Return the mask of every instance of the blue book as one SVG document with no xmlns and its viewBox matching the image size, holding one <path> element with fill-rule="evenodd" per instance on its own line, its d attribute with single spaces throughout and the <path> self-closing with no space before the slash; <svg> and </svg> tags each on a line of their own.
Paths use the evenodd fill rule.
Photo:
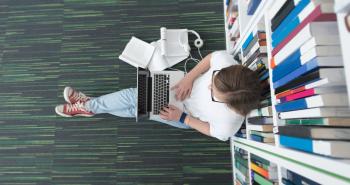
<svg viewBox="0 0 350 185">
<path fill-rule="evenodd" d="M 319 66 L 318 60 L 316 56 L 315 58 L 311 59 L 311 60 L 295 70 L 277 81 L 273 83 L 273 85 L 274 89 L 278 88 L 299 77 L 318 68 Z"/>
<path fill-rule="evenodd" d="M 250 33 L 250 34 L 243 44 L 242 46 L 243 50 L 247 48 L 250 43 L 253 39 L 254 38 L 253 33 Z"/>
<path fill-rule="evenodd" d="M 310 0 L 301 0 L 298 4 L 292 11 L 282 22 L 272 34 L 272 44 L 273 48 L 274 48 L 286 38 L 289 34 L 291 32 L 299 25 L 301 21 L 299 19 L 298 15 L 310 2 Z"/>
<path fill-rule="evenodd" d="M 301 60 L 300 62 L 301 53 L 299 49 L 293 53 L 284 60 L 272 70 L 272 78 L 273 82 L 275 82 L 283 77 L 296 69 L 301 66 Z"/>
<path fill-rule="evenodd" d="M 269 77 L 269 71 L 267 71 L 269 70 L 265 71 L 265 73 L 260 77 L 259 78 L 260 81 L 263 81 Z"/>
<path fill-rule="evenodd" d="M 313 144 L 311 139 L 301 138 L 293 137 L 282 135 L 280 135 L 280 144 L 286 147 L 297 149 L 308 152 L 313 152 Z"/>
<path fill-rule="evenodd" d="M 253 15 L 261 2 L 261 0 L 251 0 L 248 5 L 247 14 L 249 15 Z"/>
<path fill-rule="evenodd" d="M 277 104 L 275 107 L 277 112 L 284 112 L 296 110 L 303 109 L 307 109 L 308 107 L 307 103 L 305 99 L 299 99 L 297 100 L 284 103 Z"/>
<path fill-rule="evenodd" d="M 252 140 L 260 142 L 263 142 L 263 137 L 251 134 L 252 135 L 250 135 Z"/>
<path fill-rule="evenodd" d="M 320 184 L 313 181 L 305 177 L 293 172 L 289 170 L 287 170 L 287 178 L 291 181 L 292 181 L 293 184 L 299 184 L 316 185 L 320 185 Z"/>
</svg>

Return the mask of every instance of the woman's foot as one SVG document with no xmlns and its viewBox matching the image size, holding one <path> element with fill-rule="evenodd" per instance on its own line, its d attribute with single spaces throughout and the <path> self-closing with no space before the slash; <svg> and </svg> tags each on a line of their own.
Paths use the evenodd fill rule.
<svg viewBox="0 0 350 185">
<path fill-rule="evenodd" d="M 85 106 L 85 102 L 79 101 L 73 104 L 65 104 L 56 106 L 55 110 L 58 115 L 65 117 L 81 116 L 84 117 L 90 117 L 94 116 L 94 114 L 88 110 L 87 110 Z"/>
<path fill-rule="evenodd" d="M 91 99 L 92 98 L 87 96 L 81 92 L 76 90 L 71 87 L 65 87 L 64 92 L 63 90 L 63 95 L 66 102 L 73 104 L 80 101 L 83 102 L 85 102 Z"/>
</svg>

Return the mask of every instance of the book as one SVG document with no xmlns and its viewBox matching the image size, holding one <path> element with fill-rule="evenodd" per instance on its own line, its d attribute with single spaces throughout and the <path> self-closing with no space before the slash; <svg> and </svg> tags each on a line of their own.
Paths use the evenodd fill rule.
<svg viewBox="0 0 350 185">
<path fill-rule="evenodd" d="M 276 34 L 280 33 L 281 32 L 285 30 L 289 23 L 290 23 L 295 19 L 297 19 L 299 14 L 310 2 L 309 0 L 300 0 L 291 11 L 282 21 L 272 33 L 271 38 L 272 36 L 272 40 L 275 40 Z"/>
<path fill-rule="evenodd" d="M 304 65 L 308 62 L 314 60 L 312 59 L 316 59 L 319 66 L 326 67 L 343 67 L 343 61 L 341 56 L 314 56 L 312 53 L 312 56 L 297 58 L 295 61 L 291 60 L 282 64 L 277 66 L 273 71 L 272 69 L 272 81 L 275 82 L 279 80 L 287 75 L 292 72 L 296 70 L 303 65 Z M 329 48 L 330 50 L 338 48 L 336 47 L 332 47 L 322 46 L 319 48 L 315 48 L 315 50 L 313 48 L 311 52 L 317 52 L 316 50 L 319 49 L 325 49 Z"/>
<path fill-rule="evenodd" d="M 262 116 L 269 117 L 267 116 L 272 116 L 272 107 L 270 106 L 266 107 L 264 107 L 259 109 L 255 109 L 250 112 L 247 117 L 253 117 Z"/>
<path fill-rule="evenodd" d="M 321 108 L 313 108 L 300 110 L 284 112 L 279 113 L 279 114 L 280 119 L 286 119 L 305 118 L 310 118 L 329 117 L 340 117 L 344 118 L 346 117 L 350 117 L 350 109 L 347 107 L 323 107 Z"/>
<path fill-rule="evenodd" d="M 252 177 L 254 181 L 261 185 L 277 185 L 277 182 L 272 182 L 266 179 L 257 173 L 256 172 L 252 172 Z"/>
<path fill-rule="evenodd" d="M 253 39 L 256 34 L 261 34 L 261 33 L 265 34 L 265 35 L 261 35 L 261 39 L 266 39 L 265 27 L 265 26 L 263 22 L 261 22 L 257 24 L 256 27 L 255 26 L 252 32 L 251 32 L 245 40 L 242 45 L 243 50 L 247 48 L 250 43 Z"/>
<path fill-rule="evenodd" d="M 316 7 L 320 7 L 321 13 L 325 14 L 328 13 L 334 13 L 333 6 L 335 5 L 332 3 L 322 3 L 321 4 L 319 0 L 312 1 L 306 0 L 301 0 L 296 7 L 283 21 L 276 29 L 272 34 L 271 36 L 272 40 L 272 47 L 274 48 L 280 44 L 283 40 L 285 40 L 288 35 L 300 25 L 301 25 L 302 21 L 307 20 L 308 16 L 312 14 Z M 310 20 L 309 22 L 313 21 Z"/>
<path fill-rule="evenodd" d="M 268 12 L 267 10 L 267 16 L 268 20 L 271 20 L 276 16 L 283 6 L 287 1 L 288 0 L 280 0 L 275 2 L 274 2 L 271 6 L 269 10 Z"/>
<path fill-rule="evenodd" d="M 339 118 L 333 117 L 335 118 L 323 118 L 305 119 L 295 119 L 285 120 L 286 125 L 287 124 L 294 125 L 312 125 L 329 126 L 336 126 L 341 127 L 339 126 L 345 127 L 349 127 L 350 125 L 350 118 Z"/>
<path fill-rule="evenodd" d="M 266 138 L 274 138 L 274 134 L 273 133 L 259 132 L 260 131 L 251 130 L 250 133 L 254 135 L 260 136 Z"/>
<path fill-rule="evenodd" d="M 139 39 L 133 36 L 127 44 L 121 55 L 120 54 L 119 59 L 135 67 L 147 68 L 155 49 L 155 47 L 150 44 Z"/>
<path fill-rule="evenodd" d="M 334 67 L 329 65 L 332 61 L 328 60 L 330 59 L 325 57 L 324 58 L 320 58 L 316 57 L 306 63 L 282 78 L 277 80 L 276 82 L 273 82 L 273 86 L 275 89 L 280 87 L 297 78 L 312 71 L 318 70 L 325 69 L 332 69 L 330 68 L 322 68 L 320 69 L 320 67 Z M 329 76 L 323 75 L 323 77 L 327 77 Z M 334 75 L 332 74 L 327 74 L 330 75 Z M 338 68 L 341 69 L 343 68 Z"/>
<path fill-rule="evenodd" d="M 336 19 L 336 18 L 335 14 L 324 14 L 321 9 L 321 6 L 319 6 L 313 10 L 314 11 L 294 29 L 289 32 L 278 45 L 276 45 L 272 51 L 272 54 L 273 56 L 277 54 L 285 45 L 289 43 L 289 41 L 297 35 L 300 31 L 303 28 L 308 24 L 313 21 L 320 21 L 318 22 L 325 21 L 335 21 Z M 280 39 L 282 38 L 281 36 Z"/>
<path fill-rule="evenodd" d="M 248 15 L 253 15 L 261 2 L 261 0 L 250 0 L 248 5 L 247 12 Z"/>
<path fill-rule="evenodd" d="M 269 143 L 273 143 L 274 142 L 274 138 L 267 138 L 260 136 L 252 134 L 251 136 L 250 134 L 251 139 L 258 142 Z"/>
<path fill-rule="evenodd" d="M 325 88 L 329 88 L 329 87 L 338 89 L 339 88 L 343 87 L 343 85 L 339 85 L 337 86 L 332 83 L 327 79 L 317 79 L 306 83 L 299 86 L 297 86 L 287 90 L 279 92 L 276 92 L 276 98 L 279 99 L 286 96 L 298 93 L 299 92 L 306 91 L 304 90 L 320 87 Z"/>
<path fill-rule="evenodd" d="M 326 88 L 317 88 L 307 89 L 303 91 L 297 92 L 297 93 L 282 97 L 279 99 L 277 99 L 278 103 L 283 103 L 295 100 L 302 98 L 308 97 L 316 95 L 331 93 L 346 93 L 346 87 L 342 86 L 338 86 L 340 87 Z"/>
<path fill-rule="evenodd" d="M 244 59 L 243 61 L 243 65 L 248 66 L 254 61 L 255 61 L 256 58 L 265 57 L 267 57 L 266 48 L 265 49 L 264 48 L 262 52 L 260 49 L 259 49 L 254 52 L 246 61 Z"/>
<path fill-rule="evenodd" d="M 320 184 L 313 181 L 303 176 L 293 172 L 289 170 L 288 169 L 286 173 L 287 178 L 291 183 L 295 184 L 312 185 L 320 185 Z"/>
<path fill-rule="evenodd" d="M 279 126 L 278 129 L 278 134 L 295 137 L 306 138 L 310 138 L 320 140 L 350 140 L 350 128 L 338 127 L 331 127 L 333 128 L 328 127 L 314 126 L 294 125 L 289 125 L 285 126 Z"/>
<path fill-rule="evenodd" d="M 273 125 L 247 125 L 247 129 L 252 130 L 264 132 L 272 132 L 273 130 Z"/>
<path fill-rule="evenodd" d="M 256 163 L 251 162 L 250 165 L 251 165 L 251 169 L 255 172 L 259 174 L 264 177 L 264 178 L 269 179 L 269 172 L 266 170 L 262 168 L 255 164 Z"/>
<path fill-rule="evenodd" d="M 280 145 L 284 146 L 285 147 L 303 151 L 310 153 L 318 154 L 326 156 L 334 157 L 339 158 L 350 158 L 350 150 L 346 150 L 349 146 L 349 142 L 345 141 L 336 141 L 318 140 L 314 140 L 306 138 L 290 137 L 291 136 L 280 135 Z"/>
<path fill-rule="evenodd" d="M 272 124 L 273 122 L 273 121 L 272 117 L 248 117 L 247 119 L 248 123 L 257 125 L 268 124 Z"/>
<path fill-rule="evenodd" d="M 281 23 L 288 14 L 294 9 L 296 4 L 298 4 L 298 2 L 294 2 L 293 0 L 289 0 L 284 3 L 284 4 L 277 13 L 271 20 L 271 30 L 273 33 L 276 29 Z"/>
<path fill-rule="evenodd" d="M 260 46 L 258 42 L 251 48 L 251 49 L 247 55 L 243 57 L 243 62 L 247 61 L 249 59 L 253 56 L 254 56 L 255 52 L 258 51 L 261 53 L 267 53 L 267 47 L 265 46 Z"/>
<path fill-rule="evenodd" d="M 276 105 L 275 106 L 277 112 L 284 112 L 297 110 L 310 108 L 319 107 L 343 107 L 348 106 L 348 97 L 346 93 L 336 93 L 332 94 L 329 94 L 317 95 L 292 101 L 278 104 Z"/>
<path fill-rule="evenodd" d="M 273 52 L 274 61 L 276 66 L 297 50 L 300 49 L 300 55 L 303 55 L 307 51 L 316 46 L 325 45 L 339 45 L 340 43 L 339 35 L 336 22 L 312 22 L 304 27 L 301 31 L 297 33 L 295 37 L 291 38 L 278 52 Z M 328 55 L 323 55 L 326 56 Z"/>
<path fill-rule="evenodd" d="M 300 86 L 308 84 L 308 82 L 316 81 L 322 79 L 328 79 L 326 80 L 318 83 L 322 83 L 324 84 L 329 83 L 330 86 L 338 86 L 345 85 L 344 73 L 344 69 L 340 68 L 320 68 L 320 69 L 307 73 L 296 78 L 284 85 L 277 88 L 275 88 L 275 93 L 277 94 L 284 91 Z"/>
<path fill-rule="evenodd" d="M 267 45 L 266 40 L 267 39 L 260 39 L 256 36 L 258 35 L 256 35 L 253 40 L 252 40 L 248 46 L 244 51 L 243 49 L 243 57 L 245 57 L 251 50 L 254 46 L 256 47 L 265 46 Z M 254 48 L 255 50 L 257 49 L 255 48 Z M 257 45 L 259 46 L 256 46 Z"/>
<path fill-rule="evenodd" d="M 269 76 L 269 71 L 266 71 L 262 74 L 264 75 L 259 76 L 259 81 L 262 81 L 266 80 Z"/>
<path fill-rule="evenodd" d="M 317 46 L 313 48 L 302 54 L 300 49 L 299 49 L 291 55 L 289 56 L 279 64 L 272 70 L 272 78 L 273 82 L 274 82 L 280 79 L 289 73 L 295 70 L 307 62 L 316 57 L 322 61 L 330 61 L 322 65 L 333 67 L 336 66 L 343 66 L 343 61 L 339 50 L 339 46 Z"/>
</svg>

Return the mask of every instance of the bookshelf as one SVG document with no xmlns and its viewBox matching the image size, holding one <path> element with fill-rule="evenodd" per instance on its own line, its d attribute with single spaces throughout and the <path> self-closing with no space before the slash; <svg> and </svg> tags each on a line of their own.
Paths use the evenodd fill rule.
<svg viewBox="0 0 350 185">
<path fill-rule="evenodd" d="M 252 156 L 258 156 L 272 163 L 276 164 L 277 168 L 277 179 L 265 183 L 272 184 L 285 184 L 286 170 L 287 176 L 294 173 L 302 176 L 316 183 L 323 184 L 350 184 L 350 158 L 335 158 L 331 156 L 326 156 L 289 148 L 285 147 L 280 143 L 279 126 L 283 126 L 287 125 L 285 120 L 281 119 L 275 107 L 280 101 L 276 96 L 272 78 L 269 78 L 271 99 L 271 113 L 273 124 L 273 132 L 274 142 L 270 143 L 263 143 L 252 140 L 250 135 L 251 131 L 249 128 L 250 122 L 246 119 L 246 126 L 244 134 L 245 138 L 233 136 L 230 140 L 232 158 L 233 184 L 245 184 L 239 181 L 236 173 L 237 169 L 235 158 L 235 151 L 237 154 L 237 148 L 247 152 L 247 160 L 248 164 L 247 168 L 251 173 L 252 169 L 251 164 L 252 160 Z M 278 10 L 276 7 L 281 7 L 287 0 L 276 1 L 270 0 L 261 0 L 253 15 L 246 15 L 248 5 L 246 0 L 232 0 L 230 1 L 224 0 L 224 7 L 226 48 L 229 53 L 234 56 L 239 55 L 243 60 L 242 62 L 244 66 L 243 46 L 245 42 L 251 34 L 256 28 L 258 24 L 265 24 L 266 41 L 268 68 L 269 77 L 273 76 L 271 65 L 271 61 L 274 56 L 272 55 L 274 47 L 272 46 L 271 13 Z M 350 94 L 350 52 L 348 52 L 350 47 L 350 33 L 345 26 L 344 17 L 350 13 L 350 1 L 346 0 L 335 0 L 333 10 L 337 17 L 337 23 L 339 32 L 340 44 L 342 51 L 341 55 L 343 60 L 344 70 L 346 81 L 347 94 Z M 229 34 L 231 30 L 227 28 L 227 21 L 226 10 L 231 5 L 227 2 L 236 2 L 238 9 L 238 19 L 240 36 L 235 43 L 230 42 Z M 244 183 L 251 185 L 253 184 L 254 175 L 248 173 L 248 182 Z M 343 150 L 350 150 L 350 142 L 347 140 L 349 148 Z M 238 176 L 242 175 L 239 171 Z M 350 96 L 348 96 L 349 101 L 350 103 Z"/>
</svg>

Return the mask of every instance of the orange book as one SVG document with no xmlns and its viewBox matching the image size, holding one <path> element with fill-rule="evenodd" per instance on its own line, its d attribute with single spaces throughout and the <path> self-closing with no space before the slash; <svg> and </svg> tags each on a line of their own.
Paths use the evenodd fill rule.
<svg viewBox="0 0 350 185">
<path fill-rule="evenodd" d="M 275 68 L 276 66 L 274 58 L 272 58 L 270 62 L 270 65 L 271 69 Z"/>
<path fill-rule="evenodd" d="M 305 90 L 305 86 L 301 86 L 301 87 L 294 89 L 288 90 L 277 94 L 276 97 L 278 99 L 279 99 L 286 96 L 300 92 Z"/>
<path fill-rule="evenodd" d="M 268 171 L 257 165 L 252 162 L 251 163 L 251 169 L 256 172 L 258 173 L 267 179 L 269 178 L 269 174 Z"/>
</svg>

